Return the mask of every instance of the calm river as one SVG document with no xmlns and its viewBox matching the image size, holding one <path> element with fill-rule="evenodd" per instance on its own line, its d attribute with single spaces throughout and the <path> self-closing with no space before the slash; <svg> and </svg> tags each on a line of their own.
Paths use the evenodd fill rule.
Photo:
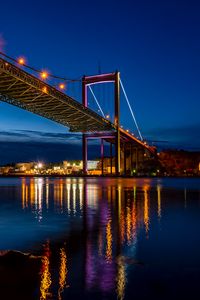
<svg viewBox="0 0 200 300">
<path fill-rule="evenodd" d="M 4 300 L 13 299 L 27 300 L 64 299 L 94 299 L 198 299 L 200 274 L 200 179 L 185 178 L 181 179 L 132 179 L 98 178 L 0 178 L 0 299 Z"/>
</svg>

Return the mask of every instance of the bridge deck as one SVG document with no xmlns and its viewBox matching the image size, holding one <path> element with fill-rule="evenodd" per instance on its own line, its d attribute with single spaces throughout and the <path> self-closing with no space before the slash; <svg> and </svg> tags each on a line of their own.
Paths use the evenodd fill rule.
<svg viewBox="0 0 200 300">
<path fill-rule="evenodd" d="M 1 58 L 0 59 L 0 100 L 19 107 L 59 123 L 70 128 L 71 131 L 82 132 L 90 132 L 114 130 L 114 125 L 109 121 L 103 118 L 88 108 L 86 108 L 80 103 L 56 89 L 24 71 L 12 64 Z"/>
<path fill-rule="evenodd" d="M 19 107 L 26 110 L 59 123 L 70 128 L 70 131 L 94 133 L 101 132 L 112 131 L 114 136 L 116 130 L 115 126 L 109 120 L 105 119 L 90 109 L 85 107 L 74 99 L 42 81 L 2 58 L 0 58 L 0 100 Z M 148 145 L 147 145 L 122 129 L 120 129 L 121 142 L 130 142 L 146 149 L 154 154 L 154 149 Z"/>
</svg>

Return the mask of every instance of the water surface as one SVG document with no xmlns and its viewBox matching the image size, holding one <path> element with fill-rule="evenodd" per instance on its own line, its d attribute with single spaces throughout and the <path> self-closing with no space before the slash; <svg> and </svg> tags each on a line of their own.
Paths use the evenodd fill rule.
<svg viewBox="0 0 200 300">
<path fill-rule="evenodd" d="M 199 293 L 200 263 L 200 179 L 185 178 L 181 179 L 146 179 L 82 178 L 0 178 L 0 248 L 1 252 L 0 261 L 0 299 L 96 299 L 195 299 Z M 32 257 L 15 252 L 6 256 L 6 250 L 15 250 L 25 253 L 32 253 Z"/>
</svg>

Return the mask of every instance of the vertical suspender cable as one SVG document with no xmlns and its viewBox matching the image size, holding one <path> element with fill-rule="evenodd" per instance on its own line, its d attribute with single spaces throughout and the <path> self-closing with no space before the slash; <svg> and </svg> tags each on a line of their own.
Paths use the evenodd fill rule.
<svg viewBox="0 0 200 300">
<path fill-rule="evenodd" d="M 103 116 L 105 119 L 105 115 L 96 97 L 90 85 L 88 85 L 89 88 L 91 93 L 93 96 L 95 100 L 97 105 Z"/>
</svg>

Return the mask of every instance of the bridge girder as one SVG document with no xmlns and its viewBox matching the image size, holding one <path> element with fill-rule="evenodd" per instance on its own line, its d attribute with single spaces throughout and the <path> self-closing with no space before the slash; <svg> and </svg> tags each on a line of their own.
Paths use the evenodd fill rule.
<svg viewBox="0 0 200 300">
<path fill-rule="evenodd" d="M 103 118 L 88 108 L 86 108 L 77 101 L 61 92 L 28 73 L 18 68 L 14 65 L 0 58 L 0 93 L 1 101 L 3 101 L 50 119 L 70 128 L 71 131 L 90 132 L 113 130 L 115 129 L 111 122 Z M 61 109 L 58 117 L 57 110 L 58 106 Z"/>
<path fill-rule="evenodd" d="M 112 134 L 116 134 L 116 129 L 120 134 L 120 140 L 137 144 L 139 146 L 143 147 L 152 153 L 154 153 L 153 149 L 128 133 L 121 129 L 117 128 L 116 124 L 113 124 L 108 120 L 102 117 L 87 107 L 81 104 L 74 99 L 28 73 L 0 57 L 0 100 L 21 108 L 36 114 L 54 121 L 70 128 L 70 131 L 75 132 L 91 133 L 104 132 L 112 132 Z M 101 76 L 103 81 L 110 79 L 110 74 Z M 100 80 L 90 77 L 87 78 L 88 83 Z M 112 80 L 114 80 L 115 76 L 113 72 L 113 76 Z"/>
</svg>

